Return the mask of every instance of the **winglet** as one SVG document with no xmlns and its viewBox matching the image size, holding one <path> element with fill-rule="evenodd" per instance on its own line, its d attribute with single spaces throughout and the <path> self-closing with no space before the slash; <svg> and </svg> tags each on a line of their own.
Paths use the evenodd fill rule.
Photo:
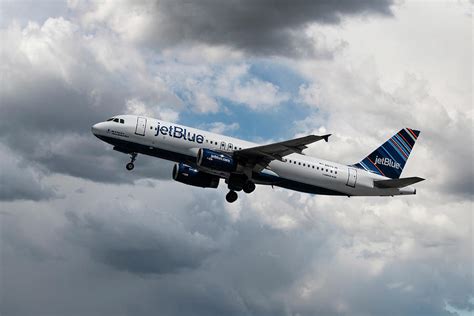
<svg viewBox="0 0 474 316">
<path fill-rule="evenodd" d="M 329 137 L 333 134 L 327 134 L 325 135 L 320 136 L 326 141 L 324 142 L 328 142 Z"/>
</svg>

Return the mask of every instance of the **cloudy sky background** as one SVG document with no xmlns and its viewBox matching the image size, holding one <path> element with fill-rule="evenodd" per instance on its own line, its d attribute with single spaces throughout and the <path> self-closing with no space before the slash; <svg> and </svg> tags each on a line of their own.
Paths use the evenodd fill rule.
<svg viewBox="0 0 474 316">
<path fill-rule="evenodd" d="M 305 1 L 294 3 L 283 1 L 1 1 L 0 9 L 0 315 L 232 315 L 467 315 L 474 310 L 473 223 L 472 199 L 474 191 L 472 77 L 472 1 L 421 2 L 413 1 Z M 129 157 L 113 151 L 90 134 L 90 125 L 120 112 L 148 115 L 263 143 L 314 133 L 333 133 L 329 143 L 312 145 L 307 154 L 345 163 L 355 163 L 403 126 L 423 131 L 404 171 L 404 176 L 420 176 L 428 180 L 417 185 L 417 196 L 390 198 L 346 198 L 315 196 L 264 187 L 230 205 L 225 202 L 225 185 L 216 190 L 189 187 L 170 180 L 172 163 L 140 156 L 132 173 L 123 168 Z"/>
</svg>

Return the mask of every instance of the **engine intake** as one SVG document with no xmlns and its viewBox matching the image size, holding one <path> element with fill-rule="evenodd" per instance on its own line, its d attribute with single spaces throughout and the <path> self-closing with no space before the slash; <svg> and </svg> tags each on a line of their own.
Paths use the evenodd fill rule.
<svg viewBox="0 0 474 316">
<path fill-rule="evenodd" d="M 204 148 L 200 148 L 198 152 L 197 157 L 197 162 L 198 166 L 224 172 L 234 172 L 237 168 L 237 163 L 232 156 L 233 155 L 226 154 L 208 149 Z"/>
<path fill-rule="evenodd" d="M 206 173 L 200 171 L 191 167 L 191 166 L 181 163 L 174 165 L 173 172 L 173 179 L 177 181 L 188 185 L 206 188 L 217 188 L 219 184 L 220 178 L 216 176 Z"/>
</svg>

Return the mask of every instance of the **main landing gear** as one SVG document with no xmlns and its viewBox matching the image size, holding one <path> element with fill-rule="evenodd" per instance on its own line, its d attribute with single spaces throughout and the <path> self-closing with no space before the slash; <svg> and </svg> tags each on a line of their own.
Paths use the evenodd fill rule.
<svg viewBox="0 0 474 316">
<path fill-rule="evenodd" d="M 252 193 L 255 190 L 256 186 L 252 181 L 248 181 L 244 184 L 243 189 L 243 191 L 248 194 Z"/>
<path fill-rule="evenodd" d="M 236 192 L 232 190 L 231 190 L 227 193 L 226 197 L 226 201 L 230 203 L 231 203 L 235 202 L 238 198 L 238 196 Z"/>
<path fill-rule="evenodd" d="M 226 201 L 230 203 L 234 202 L 238 199 L 238 195 L 236 191 L 240 191 L 241 190 L 248 194 L 253 192 L 254 191 L 256 187 L 255 183 L 249 180 L 247 180 L 243 185 L 239 186 L 233 185 L 229 185 L 229 187 L 230 191 L 227 193 L 226 197 Z"/>
<path fill-rule="evenodd" d="M 132 153 L 130 154 L 131 160 L 130 162 L 126 164 L 126 169 L 130 171 L 134 169 L 134 163 L 136 159 L 137 155 L 137 153 Z"/>
</svg>

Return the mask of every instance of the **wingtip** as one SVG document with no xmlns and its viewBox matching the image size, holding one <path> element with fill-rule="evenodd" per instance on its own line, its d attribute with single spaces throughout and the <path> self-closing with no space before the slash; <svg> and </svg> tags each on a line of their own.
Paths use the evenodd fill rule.
<svg viewBox="0 0 474 316">
<path fill-rule="evenodd" d="M 329 137 L 333 134 L 327 134 L 322 136 L 326 143 L 327 142 L 328 142 Z"/>
</svg>

